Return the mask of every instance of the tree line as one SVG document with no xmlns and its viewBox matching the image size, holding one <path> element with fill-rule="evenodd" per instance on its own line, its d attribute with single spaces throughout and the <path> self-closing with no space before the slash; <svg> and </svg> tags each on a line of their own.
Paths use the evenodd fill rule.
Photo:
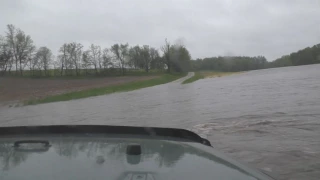
<svg viewBox="0 0 320 180">
<path fill-rule="evenodd" d="M 8 25 L 4 36 L 0 36 L 0 69 L 1 75 L 13 74 L 22 76 L 26 74 L 33 76 L 54 76 L 106 75 L 118 72 L 125 76 L 127 70 L 142 70 L 148 73 L 151 70 L 174 72 L 184 72 L 189 71 L 191 57 L 189 52 L 185 46 L 180 44 L 171 44 L 166 39 L 164 44 L 159 50 L 148 45 L 143 45 L 129 46 L 129 44 L 115 44 L 108 48 L 103 48 L 98 45 L 92 44 L 86 49 L 82 44 L 77 42 L 65 43 L 60 47 L 56 58 L 48 47 L 41 47 L 37 48 L 30 36 L 20 29 L 11 24 Z"/>
<path fill-rule="evenodd" d="M 300 50 L 296 52 L 291 53 L 290 55 L 286 55 L 281 57 L 270 63 L 270 67 L 274 67 L 293 66 L 304 65 L 311 64 L 315 64 L 320 63 L 320 44 L 316 44 L 316 45 Z"/>
<path fill-rule="evenodd" d="M 33 76 L 43 76 L 55 75 L 53 76 L 108 75 L 118 73 L 123 75 L 130 70 L 144 70 L 147 74 L 150 70 L 172 72 L 181 72 L 205 70 L 222 71 L 243 71 L 277 67 L 302 65 L 320 63 L 320 44 L 315 45 L 281 57 L 269 63 L 264 56 L 257 56 L 253 57 L 245 56 L 222 56 L 191 60 L 191 55 L 185 46 L 177 43 L 172 44 L 166 40 L 163 46 L 158 49 L 147 45 L 143 45 L 129 46 L 129 44 L 115 44 L 110 47 L 106 48 L 93 44 L 86 48 L 81 44 L 76 42 L 64 43 L 60 48 L 56 57 L 48 47 L 42 47 L 36 48 L 33 41 L 30 36 L 25 34 L 21 29 L 17 28 L 13 25 L 7 25 L 7 30 L 4 36 L 0 36 L 0 75 L 12 74 L 21 76 L 27 74 Z"/>
<path fill-rule="evenodd" d="M 289 55 L 282 56 L 282 57 L 270 62 L 268 62 L 264 56 L 249 57 L 247 56 L 234 56 L 230 57 L 228 56 L 220 57 L 222 56 L 200 59 L 193 61 L 191 61 L 191 69 L 195 71 L 200 70 L 228 71 L 243 71 L 270 68 L 289 66 L 297 66 L 302 65 L 315 64 L 320 63 L 320 43 L 311 47 L 308 47 L 304 49 L 294 52 Z"/>
<path fill-rule="evenodd" d="M 268 62 L 264 56 L 251 57 L 245 56 L 218 56 L 220 57 L 215 57 L 200 59 L 194 60 L 196 61 L 191 61 L 191 68 L 195 71 L 203 70 L 224 71 L 232 72 L 243 71 L 253 70 L 266 68 L 268 63 Z"/>
</svg>

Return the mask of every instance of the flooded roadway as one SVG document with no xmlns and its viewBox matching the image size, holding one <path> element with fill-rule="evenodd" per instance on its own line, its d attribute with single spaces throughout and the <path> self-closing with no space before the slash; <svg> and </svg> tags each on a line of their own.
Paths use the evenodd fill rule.
<svg viewBox="0 0 320 180">
<path fill-rule="evenodd" d="M 182 79 L 171 83 L 129 92 L 108 95 L 65 102 L 61 102 L 31 106 L 12 108 L 0 108 L 0 126 L 30 125 L 71 124 L 97 124 L 120 125 L 157 126 L 188 128 L 208 138 L 214 147 L 241 161 L 269 172 L 279 179 L 320 179 L 320 65 L 279 68 L 247 72 L 241 74 L 217 78 L 205 79 L 186 85 L 181 85 Z"/>
</svg>

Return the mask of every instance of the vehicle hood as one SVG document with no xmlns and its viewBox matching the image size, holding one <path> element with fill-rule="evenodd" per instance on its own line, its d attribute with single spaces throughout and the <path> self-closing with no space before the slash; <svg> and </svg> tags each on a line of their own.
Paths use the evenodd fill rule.
<svg viewBox="0 0 320 180">
<path fill-rule="evenodd" d="M 148 179 L 156 180 L 161 179 L 182 179 L 186 180 L 190 179 L 216 179 L 220 180 L 227 179 L 248 180 L 269 179 L 259 172 L 249 169 L 226 157 L 212 148 L 195 142 L 184 142 L 165 140 L 158 140 L 139 137 L 131 137 L 89 136 L 74 136 L 70 135 L 56 136 L 43 136 L 39 137 L 29 136 L 19 137 L 9 137 L 0 139 L 0 179 L 5 180 L 34 179 L 75 179 L 79 180 L 96 179 L 137 179 L 141 180 Z M 14 148 L 13 144 L 20 140 L 45 140 L 49 142 L 50 146 L 44 149 L 36 149 L 21 150 Z M 132 144 L 139 144 L 141 147 L 141 155 L 129 155 L 126 151 L 127 147 Z"/>
</svg>

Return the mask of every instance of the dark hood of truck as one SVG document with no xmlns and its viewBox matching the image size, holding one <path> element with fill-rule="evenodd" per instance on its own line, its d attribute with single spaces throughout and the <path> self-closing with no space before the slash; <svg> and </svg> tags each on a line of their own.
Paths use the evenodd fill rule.
<svg viewBox="0 0 320 180">
<path fill-rule="evenodd" d="M 232 179 L 243 180 L 269 179 L 259 172 L 248 168 L 226 157 L 212 148 L 197 142 L 156 139 L 143 136 L 134 135 L 130 136 L 124 135 L 86 134 L 81 135 L 77 134 L 42 134 L 44 135 L 4 136 L 0 137 L 0 180 L 26 180 L 43 179 L 50 180 L 63 179 L 67 180 L 74 179 L 81 180 L 94 179 L 99 180 L 112 179 L 135 180 L 181 179 L 185 180 L 198 179 L 207 179 L 228 180 Z M 139 146 L 142 154 L 131 155 L 128 151 L 128 147 L 133 145 Z M 24 142 L 17 146 L 18 142 Z M 39 143 L 29 143 L 27 142 L 41 142 Z"/>
</svg>

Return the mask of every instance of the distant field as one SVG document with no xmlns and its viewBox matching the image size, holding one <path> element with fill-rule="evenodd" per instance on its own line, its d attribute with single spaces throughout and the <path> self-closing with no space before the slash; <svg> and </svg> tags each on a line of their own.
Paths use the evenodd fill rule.
<svg viewBox="0 0 320 180">
<path fill-rule="evenodd" d="M 188 79 L 187 79 L 181 83 L 184 84 L 191 83 L 200 79 L 206 78 L 210 78 L 226 76 L 234 74 L 242 73 L 240 72 L 223 72 L 207 71 L 198 71 L 200 72 L 195 72 L 195 75 L 192 77 Z"/>
<path fill-rule="evenodd" d="M 177 74 L 164 74 L 160 76 L 156 77 L 147 76 L 144 80 L 140 79 L 139 81 L 135 81 L 131 82 L 106 86 L 95 88 L 81 90 L 70 92 L 53 95 L 55 94 L 53 94 L 43 97 L 30 99 L 26 101 L 24 101 L 24 105 L 32 105 L 36 104 L 53 102 L 62 101 L 66 101 L 70 100 L 83 98 L 108 94 L 117 92 L 121 92 L 130 91 L 143 88 L 167 83 L 173 81 L 186 75 L 185 73 L 181 73 Z"/>
<path fill-rule="evenodd" d="M 34 99 L 43 98 L 50 95 L 54 95 L 66 93 L 75 91 L 79 91 L 88 89 L 118 85 L 124 84 L 132 82 L 143 81 L 153 79 L 159 77 L 159 75 L 151 75 L 147 76 L 130 76 L 112 77 L 90 78 L 71 79 L 69 78 L 30 78 L 8 77 L 0 77 L 0 104 L 8 104 L 8 102 L 17 102 L 30 99 Z"/>
</svg>

